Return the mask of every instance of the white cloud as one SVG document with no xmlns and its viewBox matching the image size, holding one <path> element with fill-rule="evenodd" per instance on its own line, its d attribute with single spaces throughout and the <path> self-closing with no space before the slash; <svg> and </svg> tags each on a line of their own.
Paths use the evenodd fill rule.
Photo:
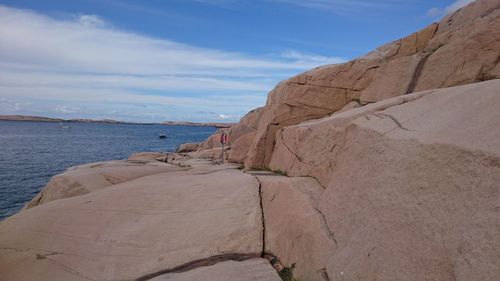
<svg viewBox="0 0 500 281">
<path fill-rule="evenodd" d="M 475 1 L 476 0 L 456 0 L 456 1 L 449 5 L 444 8 L 440 8 L 434 7 L 428 10 L 427 12 L 427 16 L 430 17 L 434 18 L 449 14 L 471 3 Z"/>
<path fill-rule="evenodd" d="M 55 111 L 58 112 L 65 114 L 72 113 L 76 113 L 80 111 L 80 108 L 78 107 L 72 106 L 60 105 L 55 107 Z"/>
<path fill-rule="evenodd" d="M 476 0 L 458 0 L 453 3 L 445 8 L 446 13 L 450 13 L 455 11 L 475 1 Z"/>
<path fill-rule="evenodd" d="M 426 14 L 428 17 L 435 18 L 441 16 L 443 13 L 442 9 L 434 7 L 434 8 L 429 9 Z"/>
<path fill-rule="evenodd" d="M 316 55 L 306 54 L 293 50 L 288 50 L 286 51 L 281 53 L 281 57 L 288 59 L 294 60 L 299 63 L 306 65 L 310 65 L 312 67 L 319 66 L 322 64 L 336 64 L 345 62 L 345 59 L 338 57 L 331 57 Z"/>
<path fill-rule="evenodd" d="M 240 116 L 229 115 L 223 114 L 219 114 L 218 117 L 218 119 L 223 120 L 234 119 L 239 117 Z"/>
<path fill-rule="evenodd" d="M 101 27 L 105 25 L 105 22 L 99 16 L 95 15 L 81 15 L 78 20 L 80 24 L 81 24 L 85 27 Z"/>
<path fill-rule="evenodd" d="M 239 53 L 196 47 L 172 41 L 120 30 L 97 15 L 80 15 L 70 20 L 61 20 L 30 11 L 16 9 L 0 5 L 0 96 L 18 99 L 58 102 L 57 106 L 52 106 L 55 112 L 60 113 L 75 105 L 63 102 L 105 102 L 111 104 L 134 104 L 159 103 L 177 107 L 178 116 L 187 116 L 196 111 L 218 111 L 215 107 L 228 101 L 227 96 L 238 97 L 230 100 L 232 110 L 238 114 L 229 113 L 225 115 L 236 116 L 264 103 L 266 93 L 277 82 L 294 74 L 322 64 L 342 62 L 341 58 L 305 54 L 295 51 L 288 51 L 276 56 L 251 56 Z M 214 93 L 225 94 L 225 101 L 213 100 Z M 247 96 L 255 96 L 251 103 L 245 103 Z"/>
<path fill-rule="evenodd" d="M 22 102 L 16 102 L 12 105 L 14 105 L 12 109 L 15 113 L 16 112 L 23 110 L 25 107 L 30 105 L 30 103 Z"/>
</svg>

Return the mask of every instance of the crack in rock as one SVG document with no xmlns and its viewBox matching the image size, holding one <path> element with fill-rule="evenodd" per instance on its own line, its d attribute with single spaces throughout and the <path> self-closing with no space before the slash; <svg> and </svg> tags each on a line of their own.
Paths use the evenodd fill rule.
<svg viewBox="0 0 500 281">
<path fill-rule="evenodd" d="M 322 224 L 325 227 L 329 237 L 334 243 L 334 247 L 338 247 L 338 243 L 334 235 L 334 232 L 329 226 L 325 216 L 322 212 L 318 207 L 314 207 L 314 209 L 320 216 Z"/>
<path fill-rule="evenodd" d="M 373 113 L 373 115 L 374 115 L 381 118 L 386 117 L 390 118 L 397 126 L 398 127 L 403 130 L 407 131 L 411 131 L 411 130 L 403 126 L 402 123 L 393 116 L 389 114 L 383 113 Z"/>
<path fill-rule="evenodd" d="M 328 274 L 326 270 L 326 268 L 321 268 L 323 269 L 318 270 L 322 278 L 326 281 L 330 281 L 329 275 Z"/>
<path fill-rule="evenodd" d="M 265 219 L 263 203 L 263 198 L 262 194 L 263 192 L 261 180 L 256 176 L 253 177 L 258 181 L 259 185 L 258 189 L 259 195 L 259 200 L 261 212 L 262 235 L 262 250 L 261 257 L 264 257 L 265 255 L 266 245 L 266 241 L 265 237 L 266 231 Z"/>
<path fill-rule="evenodd" d="M 47 260 L 60 267 L 65 271 L 71 274 L 78 276 L 87 280 L 96 281 L 98 280 L 96 280 L 91 278 L 66 265 L 63 263 L 53 259 L 49 258 L 48 256 L 60 254 L 55 252 L 54 253 L 45 255 L 41 259 Z M 37 259 L 39 259 L 39 254 L 37 254 Z"/>
<path fill-rule="evenodd" d="M 188 262 L 170 269 L 161 270 L 144 275 L 139 277 L 134 280 L 137 281 L 144 281 L 149 280 L 158 276 L 171 273 L 180 273 L 195 269 L 196 268 L 207 266 L 211 266 L 221 262 L 230 261 L 237 261 L 239 262 L 251 259 L 260 257 L 261 256 L 260 252 L 259 254 L 246 254 L 230 253 L 228 254 L 222 254 L 209 257 Z"/>
</svg>

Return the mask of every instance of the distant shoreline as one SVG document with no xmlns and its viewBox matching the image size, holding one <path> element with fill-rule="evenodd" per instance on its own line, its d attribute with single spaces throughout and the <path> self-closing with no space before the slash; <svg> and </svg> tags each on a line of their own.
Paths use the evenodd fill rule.
<svg viewBox="0 0 500 281">
<path fill-rule="evenodd" d="M 130 122 L 120 121 L 109 119 L 98 120 L 90 119 L 67 119 L 44 117 L 40 116 L 18 115 L 0 115 L 0 121 L 21 121 L 44 122 L 64 122 L 69 123 L 73 122 L 78 123 L 91 123 L 114 124 L 125 124 L 148 125 L 155 125 L 153 124 L 168 125 L 191 126 L 206 127 L 227 128 L 234 124 L 232 123 L 209 123 L 211 122 L 203 123 L 192 122 L 176 121 L 167 121 L 159 123 L 152 123 Z"/>
</svg>

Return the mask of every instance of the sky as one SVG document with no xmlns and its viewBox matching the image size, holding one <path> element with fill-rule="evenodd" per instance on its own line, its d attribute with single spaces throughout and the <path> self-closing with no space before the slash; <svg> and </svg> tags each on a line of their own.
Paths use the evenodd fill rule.
<svg viewBox="0 0 500 281">
<path fill-rule="evenodd" d="M 345 62 L 360 56 L 382 45 L 410 34 L 438 20 L 447 14 L 473 1 L 471 0 L 144 0 L 10 0 L 0 0 L 0 115 L 20 114 L 64 118 L 112 119 L 139 122 L 184 121 L 205 122 L 235 122 L 250 110 L 265 104 L 267 93 L 280 81 L 317 66 Z"/>
</svg>

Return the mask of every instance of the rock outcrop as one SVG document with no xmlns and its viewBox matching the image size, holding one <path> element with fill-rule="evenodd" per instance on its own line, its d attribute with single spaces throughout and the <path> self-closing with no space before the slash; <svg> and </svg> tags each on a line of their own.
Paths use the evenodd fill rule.
<svg viewBox="0 0 500 281">
<path fill-rule="evenodd" d="M 136 179 L 80 196 L 52 201 L 24 211 L 0 223 L 0 270 L 2 280 L 148 280 L 158 276 L 230 260 L 243 261 L 261 256 L 263 248 L 263 234 L 258 181 L 252 176 L 235 169 L 233 165 L 215 165 L 197 160 L 188 171 L 170 171 Z M 260 276 L 264 280 L 277 280 L 278 274 L 260 261 L 250 261 L 242 263 L 230 263 L 185 274 L 189 276 L 198 276 L 205 271 L 214 281 L 217 276 L 228 274 L 236 275 L 239 270 L 249 271 L 250 267 L 265 270 L 260 273 L 245 273 L 245 277 Z M 173 280 L 186 280 L 181 276 L 175 275 Z"/>
<path fill-rule="evenodd" d="M 180 147 L 178 154 L 142 153 L 133 155 L 126 161 L 114 161 L 82 165 L 55 176 L 26 209 L 0 223 L 0 280 L 254 280 L 277 281 L 280 275 L 283 280 L 320 281 L 392 280 L 467 281 L 474 280 L 497 281 L 500 273 L 500 2 L 496 0 L 477 0 L 468 6 L 449 15 L 440 22 L 346 64 L 319 67 L 280 83 L 269 95 L 266 105 L 248 113 L 238 124 L 224 130 L 230 137 L 225 156 L 230 161 L 245 163 L 246 168 L 236 164 L 217 164 L 209 159 L 221 157 L 220 131 L 201 144 L 187 144 Z"/>
<path fill-rule="evenodd" d="M 288 266 L 295 264 L 299 280 L 321 280 L 321 274 L 327 274 L 331 280 L 495 280 L 500 274 L 499 260 L 500 249 L 500 195 L 499 191 L 500 173 L 500 80 L 485 82 L 444 89 L 427 91 L 390 99 L 320 119 L 288 127 L 281 131 L 270 166 L 291 176 L 309 176 L 317 178 L 324 188 L 324 192 L 313 183 L 297 184 L 299 178 L 274 179 L 262 181 L 267 237 L 280 237 L 273 251 Z M 293 251 L 305 248 L 314 253 L 315 257 L 301 256 Z M 330 234 L 336 243 L 328 243 L 326 237 Z M 272 248 L 272 241 L 266 239 L 266 247 Z M 282 214 L 277 210 L 284 210 L 290 217 Z M 304 191 L 304 185 L 312 191 Z"/>
<path fill-rule="evenodd" d="M 442 88 L 500 78 L 500 3 L 496 0 L 478 0 L 446 17 L 438 23 L 433 24 L 409 36 L 388 44 L 364 56 L 344 64 L 323 66 L 301 74 L 280 83 L 269 94 L 266 106 L 251 114 L 252 122 L 256 122 L 257 126 L 252 126 L 252 135 L 240 134 L 237 129 L 231 137 L 235 157 L 230 155 L 229 159 L 236 162 L 244 162 L 247 168 L 266 168 L 271 159 L 276 141 L 276 133 L 284 127 L 330 115 L 350 104 L 364 104 L 377 102 L 384 99 L 424 90 Z M 236 127 L 241 126 L 248 122 L 246 116 Z M 244 140 L 236 141 L 244 135 Z"/>
<path fill-rule="evenodd" d="M 181 170 L 180 167 L 162 162 L 156 161 L 156 158 L 165 159 L 166 155 L 155 153 L 141 153 L 132 155 L 128 161 L 112 161 L 97 163 L 86 164 L 70 168 L 63 173 L 52 177 L 48 184 L 23 208 L 26 209 L 54 200 L 82 195 L 138 178 L 164 172 Z"/>
</svg>

